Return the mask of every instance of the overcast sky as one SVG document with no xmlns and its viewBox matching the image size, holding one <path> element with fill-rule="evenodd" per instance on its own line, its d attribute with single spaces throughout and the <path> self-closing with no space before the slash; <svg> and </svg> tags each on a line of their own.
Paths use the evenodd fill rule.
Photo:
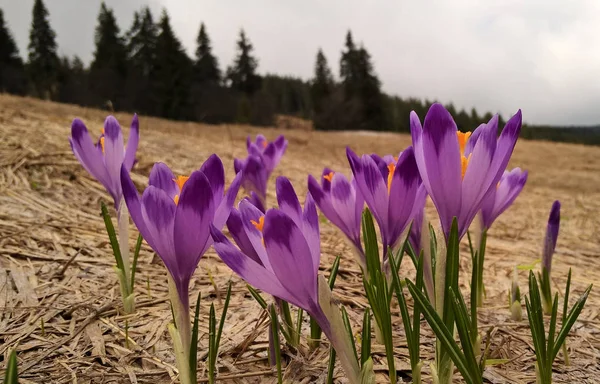
<svg viewBox="0 0 600 384">
<path fill-rule="evenodd" d="M 542 124 L 600 124 L 600 0 L 354 0 L 252 0 L 105 0 L 114 9 L 122 32 L 130 27 L 134 11 L 147 4 L 158 18 L 162 9 L 166 8 L 171 17 L 173 27 L 191 56 L 194 51 L 195 40 L 201 21 L 205 23 L 221 68 L 230 64 L 235 54 L 235 44 L 239 31 L 243 27 L 254 46 L 259 62 L 259 71 L 297 76 L 308 80 L 312 75 L 317 48 L 322 47 L 335 75 L 339 75 L 339 60 L 346 31 L 351 28 L 356 42 L 362 42 L 371 54 L 385 92 L 407 97 L 435 99 L 469 109 L 474 106 L 480 111 L 494 111 L 508 117 L 521 107 L 526 122 Z M 45 0 L 61 54 L 78 55 L 87 63 L 92 59 L 94 30 L 101 0 Z M 18 43 L 22 56 L 26 57 L 33 0 L 0 0 L 8 24 Z"/>
</svg>

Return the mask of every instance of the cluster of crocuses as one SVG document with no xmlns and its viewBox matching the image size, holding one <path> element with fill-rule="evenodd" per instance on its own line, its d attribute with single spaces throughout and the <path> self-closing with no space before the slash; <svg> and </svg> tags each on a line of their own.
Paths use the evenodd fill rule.
<svg viewBox="0 0 600 384">
<path fill-rule="evenodd" d="M 319 273 L 321 251 L 317 207 L 346 237 L 362 270 L 365 289 L 373 314 L 378 341 L 385 345 L 390 371 L 390 380 L 395 383 L 390 302 L 394 292 L 398 298 L 407 335 L 414 381 L 420 382 L 419 325 L 421 312 L 438 337 L 432 372 L 436 383 L 451 383 L 455 363 L 468 382 L 480 382 L 450 343 L 456 330 L 460 333 L 464 359 L 481 355 L 476 315 L 483 298 L 483 262 L 487 232 L 497 217 L 509 207 L 524 187 L 528 174 L 518 168 L 505 171 L 521 129 L 521 111 L 509 120 L 498 138 L 498 116 L 471 132 L 461 133 L 448 111 L 441 104 L 433 104 L 422 123 L 413 111 L 411 118 L 412 145 L 395 156 L 357 155 L 348 147 L 347 156 L 353 177 L 349 179 L 340 172 L 325 168 L 319 180 L 309 175 L 307 194 L 302 205 L 290 181 L 284 177 L 277 177 L 276 184 L 277 207 L 271 209 L 267 203 L 267 182 L 289 144 L 282 135 L 270 143 L 260 134 L 254 142 L 247 140 L 248 158 L 234 161 L 235 177 L 226 191 L 224 165 L 217 155 L 210 156 L 199 169 L 186 176 L 174 174 L 166 164 L 156 163 L 149 176 L 148 186 L 139 194 L 130 176 L 138 143 L 138 122 L 135 116 L 126 149 L 118 122 L 112 116 L 106 119 L 105 128 L 97 144 L 93 143 L 81 120 L 73 121 L 71 143 L 74 153 L 88 172 L 104 185 L 114 200 L 119 220 L 119 242 L 111 240 L 114 251 L 126 256 L 128 251 L 125 214 L 129 213 L 140 234 L 163 261 L 168 273 L 174 319 L 171 330 L 182 383 L 195 383 L 195 340 L 190 318 L 189 283 L 203 254 L 212 246 L 223 261 L 249 284 L 273 296 L 288 327 L 291 316 L 282 313 L 289 303 L 299 308 L 297 332 L 301 329 L 301 311 L 305 311 L 329 339 L 349 381 L 354 384 L 374 380 L 368 356 L 358 357 L 344 314 L 332 300 L 330 284 Z M 473 265 L 470 319 L 463 311 L 464 303 L 458 285 L 459 243 L 478 214 L 478 231 L 469 240 Z M 406 284 L 415 301 L 412 326 L 398 277 L 400 262 L 406 252 L 417 268 L 416 285 L 407 279 Z M 427 196 L 431 198 L 439 216 L 441 230 L 438 236 L 424 214 Z M 133 297 L 133 269 L 129 278 L 129 262 L 122 261 L 119 267 L 125 277 L 122 285 L 129 287 L 123 296 Z M 378 224 L 382 251 L 381 262 L 372 216 Z M 240 186 L 248 195 L 234 207 Z M 236 245 L 222 232 L 225 224 Z M 363 354 L 371 348 L 363 346 Z"/>
</svg>

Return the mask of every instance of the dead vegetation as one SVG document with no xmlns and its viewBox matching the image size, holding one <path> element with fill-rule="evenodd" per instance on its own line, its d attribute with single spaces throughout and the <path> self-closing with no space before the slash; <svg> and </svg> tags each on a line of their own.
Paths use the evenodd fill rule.
<svg viewBox="0 0 600 384">
<path fill-rule="evenodd" d="M 0 374 L 11 348 L 17 348 L 22 383 L 103 383 L 110 382 L 173 383 L 177 375 L 166 327 L 170 318 L 164 269 L 145 244 L 141 253 L 136 287 L 137 313 L 127 316 L 119 313 L 118 283 L 112 270 L 113 260 L 100 215 L 99 200 L 110 200 L 99 183 L 90 178 L 71 153 L 67 139 L 73 117 L 81 117 L 92 132 L 99 133 L 106 112 L 24 98 L 0 95 Z M 540 256 L 547 215 L 554 198 L 563 203 L 561 228 L 553 270 L 554 283 L 563 290 L 568 268 L 573 267 L 575 297 L 600 276 L 600 148 L 551 143 L 519 141 L 511 164 L 531 171 L 525 191 L 490 231 L 485 274 L 487 297 L 481 316 L 482 331 L 491 327 L 492 358 L 510 359 L 508 363 L 487 368 L 485 377 L 491 383 L 531 383 L 535 381 L 533 348 L 526 320 L 511 322 L 506 297 L 514 265 L 534 263 Z M 283 131 L 291 143 L 276 173 L 288 176 L 302 195 L 306 192 L 306 174 L 319 175 L 324 165 L 349 173 L 344 148 L 348 144 L 358 152 L 396 153 L 410 143 L 408 135 L 325 133 L 303 130 L 261 130 L 246 126 L 211 126 L 141 117 L 141 142 L 133 180 L 143 186 L 154 161 L 165 161 L 178 173 L 186 174 L 195 169 L 212 153 L 217 153 L 226 165 L 228 182 L 233 178 L 233 157 L 244 157 L 246 135 L 264 132 L 270 139 Z M 266 360 L 266 317 L 247 292 L 245 285 L 209 250 L 191 283 L 192 293 L 203 292 L 199 355 L 199 375 L 205 378 L 204 361 L 207 346 L 207 324 L 209 301 L 221 309 L 221 296 L 229 278 L 234 281 L 232 301 L 224 330 L 219 360 L 220 380 L 233 383 L 276 382 Z M 565 366 L 560 354 L 555 368 L 555 383 L 595 383 L 600 381 L 600 287 L 595 287 L 568 341 L 572 365 Z M 344 255 L 334 294 L 347 309 L 357 333 L 367 303 L 362 291 L 359 269 L 348 255 L 345 243 L 330 224 L 322 224 L 322 272 L 328 274 L 328 267 L 338 253 Z M 326 342 L 314 353 L 286 353 L 286 380 L 295 383 L 319 383 L 325 380 L 328 351 Z M 400 318 L 395 317 L 396 345 L 399 375 L 408 382 L 410 371 Z M 373 345 L 378 382 L 387 383 L 384 347 Z M 432 361 L 434 339 L 425 326 L 422 352 L 426 360 Z M 461 280 L 466 283 L 470 261 L 463 257 Z M 131 114 L 116 114 L 125 129 L 130 124 Z M 424 382 L 430 382 L 428 362 L 424 369 Z M 274 177 L 270 186 L 270 202 L 274 201 Z M 521 287 L 525 289 L 526 272 L 521 270 Z M 138 233 L 131 231 L 132 246 Z M 338 382 L 345 382 L 338 369 Z M 411 277 L 412 269 L 402 268 Z"/>
</svg>

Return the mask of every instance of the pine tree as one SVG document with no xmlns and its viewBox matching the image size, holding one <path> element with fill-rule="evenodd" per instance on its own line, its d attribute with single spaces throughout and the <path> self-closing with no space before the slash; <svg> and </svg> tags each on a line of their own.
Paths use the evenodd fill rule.
<svg viewBox="0 0 600 384">
<path fill-rule="evenodd" d="M 16 45 L 11 33 L 6 25 L 4 19 L 3 12 L 0 8 L 0 92 L 6 92 L 16 94 L 24 94 L 26 89 L 26 79 L 25 79 L 23 62 L 20 56 Z"/>
<path fill-rule="evenodd" d="M 50 98 L 56 93 L 59 62 L 57 54 L 56 34 L 52 29 L 48 21 L 49 14 L 47 9 L 41 0 L 35 0 L 32 15 L 32 22 L 29 36 L 30 40 L 28 48 L 29 51 L 27 68 L 32 85 L 34 94 L 41 98 Z"/>
<path fill-rule="evenodd" d="M 251 95 L 259 89 L 261 85 L 261 79 L 256 73 L 258 62 L 256 58 L 252 56 L 252 51 L 253 47 L 242 30 L 240 33 L 240 38 L 237 43 L 238 53 L 232 66 L 227 69 L 227 77 L 231 88 L 249 95 Z"/>
<path fill-rule="evenodd" d="M 156 63 L 153 88 L 157 98 L 157 111 L 160 116 L 175 119 L 187 119 L 191 114 L 189 106 L 190 99 L 189 95 L 192 75 L 192 62 L 185 52 L 181 43 L 175 35 L 170 23 L 169 15 L 164 10 L 159 23 L 159 34 L 157 39 L 156 52 Z"/>
<path fill-rule="evenodd" d="M 194 75 L 196 83 L 203 84 L 208 83 L 217 84 L 220 82 L 221 74 L 218 65 L 217 58 L 212 53 L 212 48 L 210 42 L 204 23 L 201 23 L 201 25 L 197 39 L 196 59 L 194 65 Z"/>
<path fill-rule="evenodd" d="M 359 70 L 358 53 L 354 44 L 351 31 L 348 31 L 346 37 L 345 45 L 346 49 L 341 55 L 340 64 L 340 77 L 346 89 L 346 94 L 353 94 L 355 91 Z"/>
<path fill-rule="evenodd" d="M 90 68 L 90 87 L 97 103 L 103 105 L 109 101 L 113 107 L 121 109 L 129 107 L 126 103 L 124 83 L 127 75 L 127 60 L 125 44 L 116 21 L 113 10 L 109 8 L 102 1 L 98 20 L 98 24 L 95 31 L 95 47 L 94 56 Z"/>
<path fill-rule="evenodd" d="M 158 29 L 154 22 L 152 13 L 148 7 L 143 7 L 140 12 L 135 12 L 132 25 L 126 34 L 126 46 L 129 65 L 126 86 L 129 103 L 131 104 L 136 111 L 147 114 L 156 113 L 156 109 L 157 97 L 152 90 L 153 76 L 155 71 L 157 48 Z"/>
<path fill-rule="evenodd" d="M 335 85 L 332 73 L 328 65 L 327 60 L 321 49 L 319 49 L 317 54 L 315 68 L 315 76 L 311 84 L 311 96 L 313 105 L 314 113 L 313 123 L 316 129 L 328 129 L 324 125 L 323 112 L 325 111 L 326 105 L 334 90 Z"/>
</svg>

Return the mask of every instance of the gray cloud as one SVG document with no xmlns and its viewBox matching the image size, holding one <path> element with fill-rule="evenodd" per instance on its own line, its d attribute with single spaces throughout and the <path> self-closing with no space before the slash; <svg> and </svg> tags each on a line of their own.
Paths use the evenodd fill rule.
<svg viewBox="0 0 600 384">
<path fill-rule="evenodd" d="M 600 3 L 594 0 L 573 0 L 568 3 L 556 0 L 467 0 L 375 1 L 345 0 L 284 2 L 276 0 L 208 0 L 204 1 L 186 0 L 106 0 L 107 5 L 114 9 L 122 31 L 131 25 L 133 12 L 148 3 L 158 19 L 162 6 L 168 10 L 175 30 L 191 55 L 194 50 L 195 38 L 201 21 L 205 22 L 221 66 L 230 65 L 235 53 L 235 41 L 242 26 L 254 45 L 261 73 L 289 74 L 307 79 L 312 76 L 315 55 L 319 46 L 323 49 L 336 75 L 346 30 L 352 29 L 356 41 L 362 42 L 371 54 L 385 91 L 405 97 L 411 96 L 454 103 L 456 107 L 500 112 L 506 118 L 521 108 L 527 122 L 555 124 L 600 124 L 600 83 L 593 81 L 600 64 Z M 61 54 L 78 55 L 88 63 L 93 53 L 93 36 L 100 0 L 46 0 L 57 35 Z M 25 57 L 33 0 L 0 0 L 0 5 Z"/>
</svg>

